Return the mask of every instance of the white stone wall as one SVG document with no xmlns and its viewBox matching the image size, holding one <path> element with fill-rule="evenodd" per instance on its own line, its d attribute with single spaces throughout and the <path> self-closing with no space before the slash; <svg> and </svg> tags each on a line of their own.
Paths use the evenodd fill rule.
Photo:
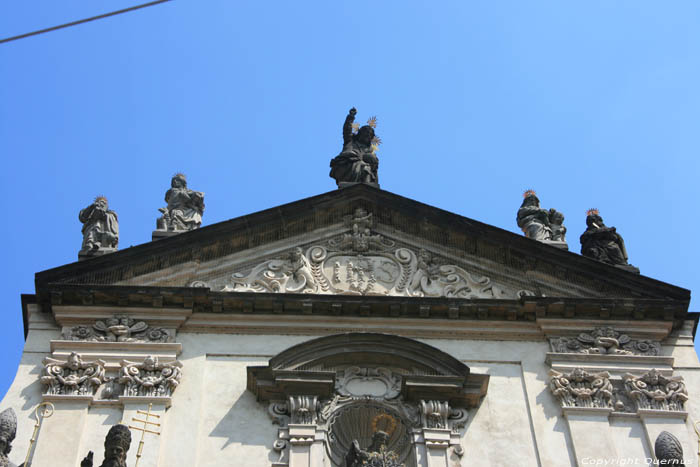
<svg viewBox="0 0 700 467">
<path fill-rule="evenodd" d="M 686 455 L 697 463 L 697 439 L 691 423 L 700 419 L 700 367 L 687 327 L 665 340 L 662 354 L 674 357 L 674 374 L 684 376 L 690 395 L 687 420 L 642 420 L 635 415 L 564 414 L 561 407 L 548 388 L 548 373 L 551 368 L 545 361 L 549 346 L 545 341 L 418 339 L 461 360 L 474 372 L 490 374 L 488 393 L 478 409 L 472 409 L 462 440 L 465 455 L 460 459 L 453 455 L 449 465 L 538 466 L 595 465 L 612 457 L 638 459 L 641 466 L 652 454 L 648 438 L 662 428 L 671 429 L 683 442 Z M 269 358 L 291 346 L 319 336 L 215 334 L 181 332 L 176 336 L 183 349 L 177 359 L 183 363 L 183 378 L 172 398 L 172 407 L 154 406 L 153 412 L 161 415 L 162 436 L 147 435 L 141 467 L 215 466 L 261 467 L 271 465 L 279 456 L 271 449 L 278 429 L 267 415 L 267 403 L 257 403 L 253 394 L 246 390 L 246 366 L 265 365 Z M 110 426 L 121 421 L 129 421 L 138 409 L 145 410 L 145 403 L 100 405 L 84 402 L 56 401 L 56 414 L 44 421 L 34 455 L 34 466 L 75 467 L 89 450 L 95 451 L 95 467 L 102 461 L 104 437 Z M 39 313 L 32 307 L 29 335 L 15 381 L 0 405 L 0 411 L 11 406 L 16 412 L 20 423 L 10 459 L 18 465 L 24 459 L 34 423 L 33 410 L 42 400 L 42 387 L 39 383 L 42 359 L 51 354 L 50 340 L 60 339 L 60 329 L 48 315 Z M 133 467 L 140 434 L 134 431 L 128 464 Z"/>
</svg>

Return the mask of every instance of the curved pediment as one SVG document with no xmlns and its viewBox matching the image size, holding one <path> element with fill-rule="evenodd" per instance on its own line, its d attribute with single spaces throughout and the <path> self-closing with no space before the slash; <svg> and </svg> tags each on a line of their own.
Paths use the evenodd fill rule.
<svg viewBox="0 0 700 467">
<path fill-rule="evenodd" d="M 417 374 L 460 377 L 466 378 L 469 374 L 469 367 L 448 354 L 434 347 L 415 340 L 394 335 L 375 333 L 347 333 L 318 338 L 293 346 L 270 359 L 269 368 L 277 370 L 327 371 L 341 365 L 376 364 L 404 370 L 404 374 Z"/>
<path fill-rule="evenodd" d="M 248 367 L 248 389 L 255 393 L 259 400 L 283 400 L 293 395 L 310 394 L 320 397 L 329 397 L 336 391 L 341 379 L 351 379 L 351 374 L 361 375 L 356 369 L 369 369 L 375 374 L 395 375 L 396 381 L 387 383 L 387 392 L 393 384 L 405 400 L 437 399 L 450 401 L 452 405 L 474 407 L 485 394 L 488 384 L 488 375 L 472 375 L 468 366 L 448 354 L 432 346 L 410 339 L 393 335 L 370 333 L 346 333 L 314 339 L 291 347 L 271 359 L 268 366 Z"/>
</svg>

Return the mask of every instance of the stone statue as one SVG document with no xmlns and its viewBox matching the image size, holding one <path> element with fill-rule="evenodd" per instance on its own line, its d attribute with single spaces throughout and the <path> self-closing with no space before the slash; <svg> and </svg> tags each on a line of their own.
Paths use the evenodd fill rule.
<svg viewBox="0 0 700 467">
<path fill-rule="evenodd" d="M 100 467 L 127 467 L 126 458 L 131 442 L 131 434 L 128 427 L 122 424 L 118 424 L 111 427 L 106 437 L 104 444 L 105 449 L 104 460 Z M 80 467 L 93 467 L 93 453 L 91 450 L 86 457 L 82 460 Z"/>
<path fill-rule="evenodd" d="M 679 440 L 672 434 L 666 431 L 662 431 L 656 439 L 654 449 L 655 456 L 660 465 L 671 465 L 684 466 L 683 449 Z"/>
<path fill-rule="evenodd" d="M 526 237 L 556 246 L 568 249 L 565 238 L 566 229 L 563 225 L 564 215 L 554 209 L 547 210 L 540 207 L 540 202 L 534 190 L 528 190 L 523 194 L 524 199 L 517 213 L 517 224 L 521 229 Z"/>
<path fill-rule="evenodd" d="M 377 148 L 380 141 L 375 134 L 376 118 L 369 119 L 368 124 L 363 126 L 355 133 L 353 129 L 358 127 L 353 124 L 357 110 L 353 107 L 349 112 L 343 126 L 343 148 L 340 154 L 330 161 L 330 177 L 334 178 L 339 188 L 352 183 L 366 183 L 378 187 L 378 166 L 379 162 L 376 153 Z"/>
<path fill-rule="evenodd" d="M 171 178 L 171 188 L 166 192 L 165 199 L 167 206 L 158 210 L 163 214 L 157 221 L 157 228 L 154 237 L 158 237 L 157 232 L 166 232 L 173 234 L 196 229 L 200 227 L 202 220 L 202 216 L 204 209 L 204 193 L 188 189 L 185 174 L 178 173 Z M 166 234 L 160 236 L 169 236 Z"/>
<path fill-rule="evenodd" d="M 345 457 L 345 465 L 342 467 L 404 467 L 404 464 L 400 463 L 397 454 L 387 449 L 391 434 L 396 426 L 396 422 L 393 417 L 387 414 L 380 414 L 373 419 L 372 426 L 374 432 L 369 447 L 365 450 L 361 449 L 358 441 L 354 439 Z"/>
<path fill-rule="evenodd" d="M 0 467 L 16 467 L 16 464 L 10 462 L 8 456 L 12 448 L 11 442 L 15 439 L 17 427 L 17 420 L 15 412 L 12 408 L 9 408 L 0 413 Z M 22 463 L 20 467 L 25 466 Z"/>
<path fill-rule="evenodd" d="M 79 253 L 79 259 L 83 259 L 91 256 L 99 255 L 116 251 L 118 244 L 119 236 L 118 219 L 116 213 L 108 209 L 108 202 L 106 198 L 102 196 L 98 196 L 91 205 L 80 211 L 79 215 L 79 219 L 83 224 L 82 230 L 83 238 L 82 248 Z"/>
<path fill-rule="evenodd" d="M 587 227 L 586 231 L 580 236 L 581 250 L 581 255 L 634 272 L 640 272 L 637 268 L 628 264 L 628 257 L 623 238 L 616 231 L 616 227 L 606 227 L 597 209 L 589 209 L 587 213 L 586 223 Z"/>
</svg>

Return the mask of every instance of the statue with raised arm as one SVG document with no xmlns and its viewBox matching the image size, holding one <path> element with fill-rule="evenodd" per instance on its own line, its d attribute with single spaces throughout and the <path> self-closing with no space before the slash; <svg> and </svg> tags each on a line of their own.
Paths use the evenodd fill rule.
<svg viewBox="0 0 700 467">
<path fill-rule="evenodd" d="M 524 199 L 517 213 L 516 221 L 526 237 L 555 246 L 568 249 L 565 238 L 566 229 L 563 225 L 564 215 L 560 212 L 553 209 L 548 210 L 540 207 L 540 202 L 534 190 L 526 190 L 523 195 Z"/>
<path fill-rule="evenodd" d="M 79 221 L 84 224 L 82 228 L 83 240 L 82 247 L 79 253 L 79 259 L 111 252 L 116 251 L 118 246 L 119 234 L 118 219 L 116 213 L 108 209 L 108 200 L 103 196 L 97 196 L 93 203 L 79 212 Z"/>
<path fill-rule="evenodd" d="M 637 268 L 628 264 L 628 257 L 623 238 L 616 231 L 615 227 L 606 227 L 597 209 L 588 209 L 587 214 L 586 223 L 587 227 L 586 231 L 580 236 L 581 250 L 582 255 L 605 263 L 635 272 L 640 272 Z"/>
<path fill-rule="evenodd" d="M 127 455 L 131 442 L 131 434 L 129 428 L 122 424 L 118 424 L 111 427 L 106 437 L 104 444 L 105 450 L 104 459 L 100 467 L 127 467 L 126 460 Z M 89 451 L 88 455 L 81 462 L 80 467 L 93 467 L 93 452 Z"/>
<path fill-rule="evenodd" d="M 158 210 L 163 214 L 157 221 L 157 227 L 156 232 L 165 232 L 178 233 L 199 228 L 202 222 L 202 217 L 204 209 L 204 193 L 188 189 L 187 186 L 186 175 L 179 173 L 172 177 L 171 182 L 171 188 L 166 192 L 165 199 L 167 206 Z"/>
<path fill-rule="evenodd" d="M 330 161 L 330 177 L 334 178 L 339 188 L 342 188 L 344 184 L 355 183 L 364 183 L 373 185 L 378 187 L 378 166 L 379 162 L 376 153 L 380 139 L 375 135 L 376 117 L 369 118 L 367 125 L 360 127 L 354 122 L 357 111 L 354 107 L 348 113 L 343 126 L 343 148 L 340 154 Z"/>
</svg>

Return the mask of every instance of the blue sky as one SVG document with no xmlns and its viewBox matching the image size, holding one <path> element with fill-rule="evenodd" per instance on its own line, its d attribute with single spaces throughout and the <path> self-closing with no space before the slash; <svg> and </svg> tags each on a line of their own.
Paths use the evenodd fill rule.
<svg viewBox="0 0 700 467">
<path fill-rule="evenodd" d="M 571 250 L 579 251 L 578 237 L 585 228 L 585 210 L 593 206 L 624 236 L 631 260 L 645 275 L 696 291 L 700 281 L 692 266 L 700 262 L 697 244 L 700 154 L 700 7 L 699 1 L 510 1 L 252 2 L 175 0 L 158 6 L 0 46 L 0 151 L 5 167 L 0 176 L 0 206 L 5 220 L 0 235 L 5 265 L 0 288 L 2 348 L 5 356 L 0 363 L 0 394 L 4 394 L 15 373 L 22 346 L 20 293 L 32 293 L 35 272 L 75 261 L 81 238 L 77 212 L 102 193 L 119 214 L 122 248 L 149 241 L 172 173 L 186 172 L 191 188 L 206 192 L 205 225 L 335 189 L 327 163 L 341 149 L 341 125 L 349 107 L 357 106 L 359 122 L 375 114 L 381 139 L 379 179 L 383 189 L 518 233 L 514 218 L 525 188 L 535 188 L 544 206 L 564 212 Z M 6 37 L 129 6 L 137 2 L 80 0 L 27 0 L 0 3 L 0 37 Z"/>
</svg>

